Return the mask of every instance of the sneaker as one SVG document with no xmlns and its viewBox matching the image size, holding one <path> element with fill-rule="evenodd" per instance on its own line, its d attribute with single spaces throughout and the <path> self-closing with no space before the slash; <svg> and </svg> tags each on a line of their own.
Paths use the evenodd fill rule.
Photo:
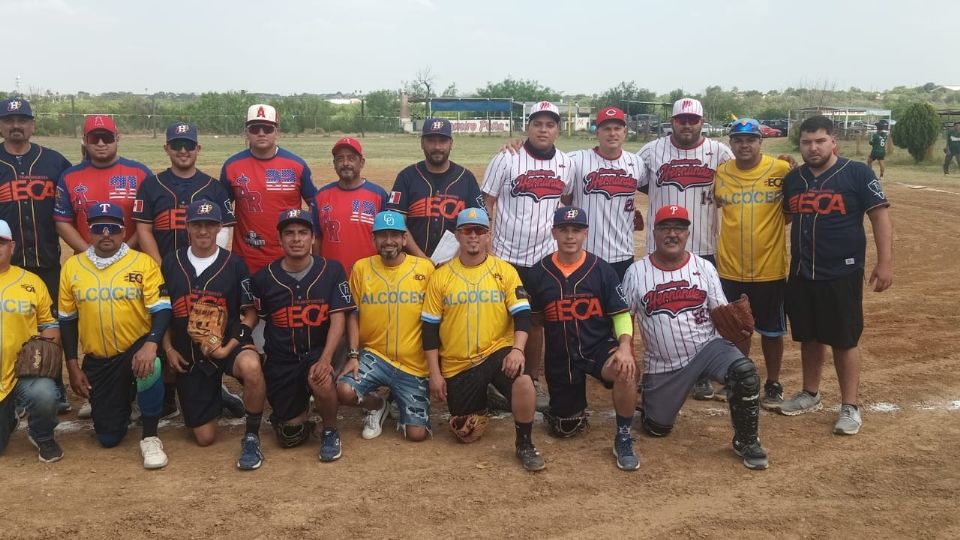
<svg viewBox="0 0 960 540">
<path fill-rule="evenodd" d="M 175 400 L 171 403 L 169 402 L 165 402 L 162 410 L 160 420 L 170 420 L 180 415 L 180 411 L 178 407 L 177 402 Z"/>
<path fill-rule="evenodd" d="M 28 435 L 28 439 L 38 451 L 38 457 L 40 462 L 47 463 L 53 463 L 62 459 L 64 455 L 64 452 L 57 442 L 53 439 L 38 442 Z"/>
<path fill-rule="evenodd" d="M 25 417 L 26 417 L 27 413 L 26 409 L 24 407 L 18 406 L 15 409 L 15 418 L 17 422 Z"/>
<path fill-rule="evenodd" d="M 544 460 L 531 441 L 527 441 L 519 444 L 516 448 L 516 454 L 522 465 L 525 470 L 533 472 L 539 471 L 545 469 L 545 464 Z"/>
<path fill-rule="evenodd" d="M 401 415 L 399 406 L 396 401 L 391 398 L 387 400 L 388 406 L 388 413 L 390 418 L 398 421 L 401 419 Z"/>
<path fill-rule="evenodd" d="M 510 412 L 511 410 L 509 400 L 492 384 L 487 384 L 487 407 L 490 412 L 497 411 Z"/>
<path fill-rule="evenodd" d="M 714 391 L 713 399 L 717 401 L 723 402 L 727 402 L 729 399 L 729 394 L 728 396 L 729 389 L 726 385 L 722 385 Z"/>
<path fill-rule="evenodd" d="M 92 417 L 92 407 L 89 400 L 85 400 L 78 411 L 77 415 L 78 419 L 88 419 Z"/>
<path fill-rule="evenodd" d="M 768 458 L 766 453 L 761 446 L 758 438 L 754 444 L 742 444 L 738 439 L 734 438 L 733 443 L 733 450 L 736 455 L 743 458 L 743 463 L 746 468 L 753 470 L 763 470 L 768 468 Z"/>
<path fill-rule="evenodd" d="M 785 415 L 792 416 L 810 412 L 818 411 L 822 409 L 821 396 L 819 392 L 813 395 L 805 391 L 800 391 L 791 398 L 782 402 L 779 408 L 779 412 Z"/>
<path fill-rule="evenodd" d="M 388 405 L 386 400 L 383 400 L 380 408 L 378 409 L 367 411 L 364 421 L 364 424 L 361 435 L 363 439 L 369 440 L 379 437 L 382 433 L 383 426 L 386 420 Z"/>
<path fill-rule="evenodd" d="M 549 411 L 549 396 L 546 391 L 545 392 L 538 380 L 534 380 L 534 383 L 536 399 L 535 405 L 536 411 L 543 413 Z"/>
<path fill-rule="evenodd" d="M 233 418 L 244 418 L 246 414 L 246 410 L 241 397 L 229 391 L 229 390 L 225 385 L 221 385 L 221 397 L 224 415 Z"/>
<path fill-rule="evenodd" d="M 778 410 L 783 403 L 783 386 L 777 381 L 766 381 L 764 385 L 764 393 L 760 403 L 763 409 L 770 410 Z"/>
<path fill-rule="evenodd" d="M 858 408 L 853 405 L 845 404 L 841 406 L 839 418 L 834 427 L 834 433 L 842 435 L 855 435 L 859 432 L 862 422 Z"/>
<path fill-rule="evenodd" d="M 66 390 L 62 383 L 57 383 L 57 414 L 64 414 L 71 411 L 72 407 L 67 399 Z"/>
<path fill-rule="evenodd" d="M 619 435 L 615 437 L 613 448 L 613 453 L 616 458 L 617 467 L 621 470 L 628 471 L 637 471 L 640 467 L 640 461 L 634 450 L 632 438 Z"/>
<path fill-rule="evenodd" d="M 340 458 L 342 454 L 341 441 L 338 431 L 334 428 L 323 428 L 321 435 L 321 446 L 318 459 L 322 462 L 331 462 Z"/>
<path fill-rule="evenodd" d="M 129 419 L 131 423 L 135 423 L 139 421 L 141 416 L 141 410 L 138 403 L 135 400 L 131 405 L 131 411 Z"/>
<path fill-rule="evenodd" d="M 140 441 L 140 447 L 143 460 L 143 465 L 145 469 L 159 469 L 166 466 L 168 462 L 168 457 L 164 451 L 162 442 L 159 438 L 154 436 L 145 438 Z"/>
<path fill-rule="evenodd" d="M 695 384 L 693 388 L 693 398 L 696 400 L 704 401 L 713 399 L 715 393 L 711 381 L 706 378 L 702 379 L 699 379 Z"/>
<path fill-rule="evenodd" d="M 237 463 L 237 468 L 241 470 L 254 470 L 260 468 L 263 460 L 260 443 L 258 435 L 251 433 L 246 433 L 241 442 L 241 453 Z"/>
</svg>

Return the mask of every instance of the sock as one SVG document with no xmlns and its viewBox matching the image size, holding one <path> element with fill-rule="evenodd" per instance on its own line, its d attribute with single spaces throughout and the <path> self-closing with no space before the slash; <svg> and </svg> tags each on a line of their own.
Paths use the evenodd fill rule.
<svg viewBox="0 0 960 540">
<path fill-rule="evenodd" d="M 532 431 L 533 421 L 524 423 L 519 422 L 515 422 L 516 436 L 516 441 L 517 445 L 523 442 L 531 442 Z"/>
<path fill-rule="evenodd" d="M 633 416 L 626 417 L 618 414 L 616 415 L 617 431 L 617 437 L 625 437 L 629 438 L 631 434 L 631 428 L 633 420 Z"/>
<path fill-rule="evenodd" d="M 141 417 L 142 429 L 142 434 L 141 439 L 144 439 L 148 437 L 156 437 L 158 433 L 158 429 L 159 417 Z"/>
<path fill-rule="evenodd" d="M 249 411 L 246 411 L 246 427 L 245 434 L 251 434 L 258 435 L 262 420 L 262 413 L 253 413 Z"/>
</svg>

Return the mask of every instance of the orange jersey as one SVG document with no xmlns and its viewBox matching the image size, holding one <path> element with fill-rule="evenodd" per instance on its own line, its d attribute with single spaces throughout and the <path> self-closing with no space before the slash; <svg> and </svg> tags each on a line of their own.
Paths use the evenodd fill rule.
<svg viewBox="0 0 960 540">
<path fill-rule="evenodd" d="M 86 242 L 90 242 L 87 215 L 88 210 L 92 205 L 100 203 L 112 203 L 122 208 L 124 212 L 124 241 L 135 233 L 135 225 L 132 217 L 135 210 L 136 191 L 146 178 L 154 174 L 145 166 L 138 162 L 120 157 L 115 163 L 106 167 L 97 167 L 89 161 L 85 161 L 66 170 L 58 180 L 54 213 L 54 220 L 73 224 Z"/>
</svg>

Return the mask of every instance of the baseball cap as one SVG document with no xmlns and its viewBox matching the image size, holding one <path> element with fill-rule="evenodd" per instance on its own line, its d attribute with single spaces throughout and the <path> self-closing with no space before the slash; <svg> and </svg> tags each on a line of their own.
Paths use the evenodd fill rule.
<svg viewBox="0 0 960 540">
<path fill-rule="evenodd" d="M 654 222 L 654 227 L 664 221 L 673 219 L 686 221 L 689 225 L 690 221 L 688 211 L 684 207 L 676 205 L 667 205 L 662 207 L 656 212 Z"/>
<path fill-rule="evenodd" d="M 616 120 L 626 125 L 625 117 L 625 113 L 620 109 L 616 107 L 606 107 L 599 110 L 596 116 L 596 123 L 597 127 L 601 126 L 604 122 L 611 120 Z"/>
<path fill-rule="evenodd" d="M 218 205 L 208 200 L 202 199 L 191 203 L 188 207 L 186 213 L 186 223 L 205 221 L 210 222 L 222 223 L 222 214 Z"/>
<path fill-rule="evenodd" d="M 103 203 L 95 203 L 89 206 L 87 213 L 87 221 L 90 222 L 98 218 L 110 218 L 122 222 L 124 221 L 124 213 L 122 208 L 118 205 L 108 202 Z"/>
<path fill-rule="evenodd" d="M 88 115 L 84 121 L 83 130 L 84 135 L 94 131 L 107 131 L 114 134 L 118 133 L 115 122 L 111 116 L 102 114 Z"/>
<path fill-rule="evenodd" d="M 176 122 L 167 127 L 166 134 L 166 141 L 168 142 L 179 139 L 188 140 L 194 142 L 198 142 L 198 134 L 197 127 L 192 124 L 181 122 Z"/>
<path fill-rule="evenodd" d="M 460 211 L 457 217 L 456 228 L 468 225 L 474 225 L 490 229 L 490 224 L 488 216 L 485 210 L 477 208 L 467 208 L 461 211 Z"/>
<path fill-rule="evenodd" d="M 279 124 L 279 117 L 277 111 L 273 106 L 266 104 L 254 104 L 249 107 L 246 116 L 246 124 L 262 123 Z"/>
<path fill-rule="evenodd" d="M 449 120 L 441 118 L 427 118 L 423 124 L 422 133 L 423 136 L 434 135 L 438 135 L 452 138 L 452 126 Z"/>
<path fill-rule="evenodd" d="M 30 104 L 27 100 L 20 98 L 11 98 L 0 101 L 0 117 L 15 116 L 24 116 L 30 118 L 34 118 Z"/>
<path fill-rule="evenodd" d="M 0 220 L 0 239 L 7 240 L 13 240 L 12 233 L 11 229 L 8 223 L 4 220 Z"/>
<path fill-rule="evenodd" d="M 387 231 L 407 231 L 403 215 L 398 212 L 390 210 L 378 212 L 375 217 L 372 229 L 372 232 Z"/>
<path fill-rule="evenodd" d="M 299 222 L 308 225 L 312 231 L 314 223 L 313 213 L 309 210 L 303 209 L 290 209 L 288 210 L 284 210 L 279 216 L 277 227 L 278 230 L 282 231 L 287 224 L 294 222 Z"/>
<path fill-rule="evenodd" d="M 559 207 L 555 212 L 553 222 L 554 228 L 566 225 L 573 225 L 581 227 L 588 227 L 587 213 L 582 209 L 573 206 Z"/>
<path fill-rule="evenodd" d="M 337 141 L 334 145 L 331 152 L 335 154 L 338 149 L 342 147 L 347 147 L 353 149 L 358 155 L 363 156 L 363 151 L 361 143 L 357 139 L 350 137 L 343 137 Z"/>
<path fill-rule="evenodd" d="M 537 103 L 532 107 L 527 120 L 532 120 L 537 114 L 547 114 L 553 117 L 558 122 L 560 121 L 561 117 L 560 118 L 559 108 L 555 105 L 548 101 L 542 101 Z"/>
<path fill-rule="evenodd" d="M 698 100 L 691 98 L 681 98 L 675 102 L 673 106 L 672 117 L 675 117 L 679 115 L 693 115 L 703 117 L 703 109 L 702 104 Z"/>
<path fill-rule="evenodd" d="M 729 135 L 733 136 L 738 134 L 762 136 L 762 134 L 759 121 L 752 118 L 741 118 L 732 123 L 729 130 Z"/>
</svg>

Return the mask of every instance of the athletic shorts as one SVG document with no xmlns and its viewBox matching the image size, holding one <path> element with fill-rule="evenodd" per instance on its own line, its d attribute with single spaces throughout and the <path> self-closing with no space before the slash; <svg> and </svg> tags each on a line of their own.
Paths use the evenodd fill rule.
<svg viewBox="0 0 960 540">
<path fill-rule="evenodd" d="M 359 360 L 359 380 L 354 377 L 352 371 L 344 373 L 339 380 L 340 383 L 348 384 L 356 393 L 359 399 L 380 387 L 389 387 L 392 397 L 399 407 L 401 417 L 398 428 L 409 425 L 430 428 L 429 416 L 430 402 L 429 381 L 427 377 L 417 377 L 399 369 L 386 360 L 367 350 L 362 350 Z"/>
<path fill-rule="evenodd" d="M 544 363 L 544 372 L 549 392 L 551 413 L 560 417 L 571 417 L 587 408 L 586 389 L 586 376 L 590 375 L 603 383 L 606 388 L 611 389 L 614 383 L 603 380 L 601 374 L 604 366 L 608 358 L 617 347 L 617 343 L 610 339 L 610 347 L 602 349 L 608 352 L 598 353 L 589 358 L 577 355 L 568 361 L 566 353 L 562 354 L 553 354 L 548 345 Z"/>
<path fill-rule="evenodd" d="M 311 366 L 319 360 L 319 356 L 311 360 L 293 357 L 268 356 L 262 366 L 263 373 L 266 385 L 266 397 L 272 409 L 270 420 L 274 425 L 287 422 L 298 417 L 307 411 L 312 393 L 308 383 L 308 376 Z"/>
<path fill-rule="evenodd" d="M 634 259 L 627 259 L 622 261 L 611 263 L 609 263 L 613 268 L 622 284 L 623 279 L 628 268 L 634 263 Z"/>
<path fill-rule="evenodd" d="M 784 310 L 784 297 L 786 285 L 786 280 L 780 280 L 761 282 L 743 282 L 721 278 L 722 289 L 728 301 L 733 302 L 740 298 L 740 294 L 746 294 L 755 320 L 755 329 L 761 336 L 770 337 L 780 337 L 786 335 L 786 318 Z"/>
<path fill-rule="evenodd" d="M 744 355 L 726 339 L 718 338 L 711 341 L 682 368 L 667 373 L 644 374 L 642 382 L 642 406 L 645 417 L 662 426 L 673 426 L 677 415 L 695 383 L 703 377 L 724 384 L 729 367 Z"/>
<path fill-rule="evenodd" d="M 512 392 L 512 386 L 515 379 L 508 377 L 502 370 L 503 360 L 513 347 L 505 347 L 496 351 L 480 363 L 447 379 L 447 402 L 449 411 L 452 416 L 459 416 L 484 412 L 487 410 L 487 386 L 492 383 L 501 394 L 510 400 Z"/>
<path fill-rule="evenodd" d="M 857 346 L 863 329 L 863 312 L 862 308 L 864 271 L 860 269 L 846 276 L 832 280 L 809 280 L 792 276 L 788 281 L 786 289 L 786 309 L 789 319 L 793 340 L 799 342 L 817 342 L 841 349 L 849 349 Z"/>
<path fill-rule="evenodd" d="M 176 385 L 185 425 L 190 428 L 196 428 L 220 417 L 223 409 L 221 386 L 224 373 L 237 379 L 233 372 L 236 358 L 243 349 L 237 345 L 223 360 L 204 360 L 196 363 L 190 367 L 188 373 L 177 373 L 176 380 Z"/>
<path fill-rule="evenodd" d="M 82 371 L 86 376 L 90 385 L 90 402 L 92 409 L 92 417 L 95 433 L 109 435 L 122 435 L 126 433 L 130 421 L 131 403 L 136 395 L 135 377 L 132 371 L 132 358 L 145 341 L 145 336 L 138 340 L 124 352 L 113 357 L 99 358 L 87 353 L 82 362 Z"/>
<path fill-rule="evenodd" d="M 869 159 L 872 160 L 883 161 L 885 158 L 885 153 L 875 153 L 871 152 Z"/>
</svg>

